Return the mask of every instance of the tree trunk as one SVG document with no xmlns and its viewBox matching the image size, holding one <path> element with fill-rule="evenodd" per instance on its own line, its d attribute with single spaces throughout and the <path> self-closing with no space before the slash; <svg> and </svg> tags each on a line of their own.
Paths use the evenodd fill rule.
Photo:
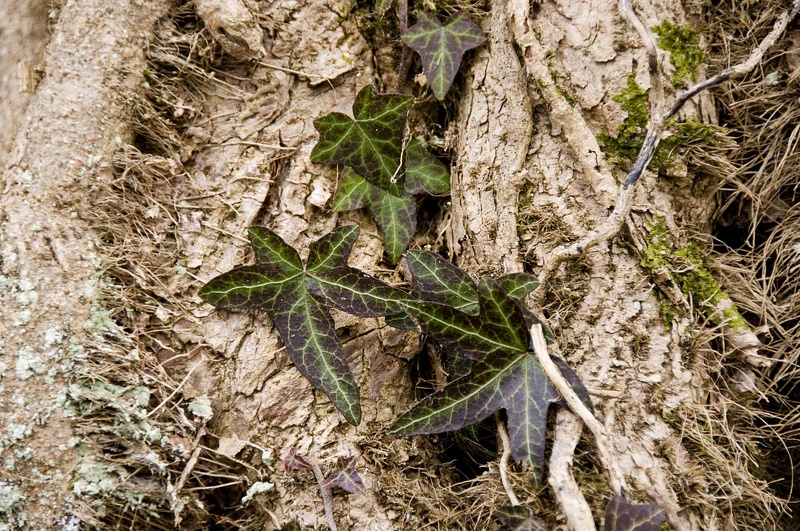
<svg viewBox="0 0 800 531">
<path fill-rule="evenodd" d="M 392 438 L 387 427 L 415 401 L 415 384 L 442 369 L 420 335 L 334 311 L 334 318 L 362 394 L 363 421 L 355 428 L 293 367 L 270 320 L 262 312 L 213 310 L 196 295 L 205 281 L 253 259 L 245 235 L 249 225 L 266 225 L 303 254 L 310 243 L 341 224 L 358 224 L 362 230 L 349 264 L 396 284 L 405 278 L 384 260 L 379 229 L 361 210 L 335 215 L 328 209 L 339 171 L 309 162 L 317 136 L 312 120 L 333 111 L 351 114 L 354 96 L 363 86 L 396 87 L 400 51 L 389 13 L 382 18 L 354 2 L 202 0 L 176 5 L 166 1 L 108 3 L 91 0 L 51 6 L 52 29 L 42 72 L 25 114 L 26 96 L 0 106 L 0 118 L 11 125 L 0 135 L 0 161 L 3 165 L 2 292 L 0 375 L 3 379 L 2 457 L 6 467 L 0 486 L 0 515 L 10 528 L 89 525 L 143 529 L 279 529 L 293 519 L 309 530 L 327 526 L 320 493 L 311 473 L 285 473 L 281 461 L 293 448 L 331 470 L 337 458 L 353 457 L 367 488 L 363 495 L 334 495 L 334 518 L 342 529 L 488 528 L 495 508 L 509 504 L 493 461 L 465 488 L 444 450 L 446 437 Z M 620 178 L 595 135 L 615 132 L 626 117 L 618 99 L 632 74 L 640 86 L 650 88 L 647 52 L 611 0 L 582 4 L 561 0 L 536 3 L 496 1 L 473 14 L 490 38 L 462 64 L 459 96 L 446 99 L 448 122 L 421 132 L 452 151 L 452 205 L 429 215 L 412 245 L 440 250 L 476 278 L 520 271 L 539 273 L 544 255 L 601 224 L 614 207 Z M 554 330 L 558 349 L 589 388 L 633 502 L 661 504 L 674 529 L 734 529 L 740 515 L 767 514 L 780 504 L 748 467 L 731 464 L 757 450 L 735 434 L 707 435 L 731 428 L 715 402 L 721 397 L 707 371 L 704 339 L 689 310 L 664 319 L 665 293 L 672 293 L 672 305 L 689 304 L 672 277 L 643 268 L 655 225 L 664 227 L 675 248 L 687 245 L 683 230 L 709 231 L 716 202 L 714 170 L 693 175 L 678 162 L 666 175 L 644 172 L 624 231 L 557 270 L 537 311 Z M 598 522 L 612 493 L 601 462 L 592 452 L 577 456 L 573 470 Z M 518 466 L 512 472 L 512 487 L 551 527 L 564 521 L 563 509 Z M 680 1 L 637 6 L 645 26 L 689 21 Z M 31 7 L 32 24 L 11 63 L 34 64 L 44 16 Z M 702 95 L 680 119 L 715 116 L 711 99 Z M 440 114 L 429 102 L 414 108 L 418 121 Z M 424 86 L 400 83 L 403 91 L 424 94 Z M 16 64 L 1 63 L 2 80 Z M 0 51 L 9 45 L 6 31 L 0 33 Z M 561 424 L 549 434 L 563 443 Z"/>
</svg>

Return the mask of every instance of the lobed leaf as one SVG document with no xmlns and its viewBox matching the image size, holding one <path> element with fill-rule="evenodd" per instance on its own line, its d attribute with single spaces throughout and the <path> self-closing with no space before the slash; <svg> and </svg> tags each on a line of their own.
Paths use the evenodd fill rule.
<svg viewBox="0 0 800 531">
<path fill-rule="evenodd" d="M 456 309 L 471 315 L 478 315 L 478 293 L 475 283 L 465 272 L 437 254 L 429 251 L 409 251 L 406 255 L 407 264 L 414 281 L 415 292 L 421 300 L 439 303 Z"/>
<path fill-rule="evenodd" d="M 442 100 L 452 84 L 465 52 L 482 44 L 486 39 L 479 26 L 472 21 L 467 11 L 460 11 L 451 16 L 443 25 L 432 15 L 425 12 L 420 13 L 418 22 L 401 37 L 404 43 L 419 53 L 423 64 L 423 70 L 436 97 Z"/>
<path fill-rule="evenodd" d="M 624 495 L 618 494 L 609 501 L 605 513 L 605 531 L 658 531 L 666 519 L 664 510 L 656 504 L 632 504 L 627 501 Z"/>
<path fill-rule="evenodd" d="M 314 125 L 320 133 L 320 137 L 311 154 L 311 160 L 316 163 L 347 165 L 369 182 L 397 196 L 402 195 L 404 178 L 402 168 L 403 139 L 407 112 L 413 100 L 412 96 L 377 94 L 367 85 L 357 94 L 353 107 L 354 120 L 342 113 L 332 113 L 314 121 Z"/>
<path fill-rule="evenodd" d="M 533 515 L 530 509 L 521 505 L 509 506 L 499 507 L 493 514 L 505 528 L 510 531 L 547 531 L 547 527 L 542 520 Z"/>
<path fill-rule="evenodd" d="M 446 166 L 428 151 L 426 143 L 420 138 L 414 138 L 408 143 L 406 158 L 406 174 L 405 193 L 419 195 L 424 194 L 436 196 L 441 195 L 446 195 L 450 193 L 450 175 Z"/>
<path fill-rule="evenodd" d="M 396 435 L 430 434 L 456 430 L 481 421 L 500 409 L 506 409 L 512 450 L 515 459 L 530 461 L 539 480 L 544 468 L 545 433 L 548 409 L 552 404 L 561 402 L 561 397 L 542 371 L 537 358 L 529 349 L 529 321 L 539 319 L 522 304 L 521 299 L 533 286 L 532 277 L 524 275 L 511 275 L 497 280 L 483 279 L 477 289 L 478 315 L 470 315 L 440 302 L 446 300 L 464 302 L 474 300 L 469 288 L 460 292 L 454 287 L 472 282 L 464 272 L 432 253 L 413 251 L 408 254 L 409 268 L 414 276 L 415 286 L 444 292 L 434 297 L 438 302 L 412 301 L 407 304 L 407 311 L 424 331 L 451 354 L 454 361 L 468 366 L 455 372 L 461 376 L 422 400 L 398 418 L 391 430 Z M 582 399 L 591 407 L 591 401 L 582 383 L 564 361 L 559 359 L 556 363 Z M 457 295 L 444 289 L 449 286 Z"/>
<path fill-rule="evenodd" d="M 238 267 L 211 280 L 198 292 L 205 301 L 219 308 L 258 308 L 264 310 L 272 319 L 293 363 L 314 387 L 326 393 L 350 423 L 359 424 L 361 415 L 357 386 L 348 366 L 342 346 L 336 337 L 334 323 L 328 312 L 326 302 L 361 316 L 389 315 L 403 310 L 402 303 L 408 295 L 360 271 L 347 266 L 347 260 L 358 234 L 358 226 L 339 227 L 311 244 L 305 269 L 297 252 L 271 231 L 263 227 L 251 227 L 248 232 L 256 255 L 256 265 Z"/>
<path fill-rule="evenodd" d="M 356 457 L 339 458 L 337 464 L 336 470 L 324 480 L 321 487 L 339 487 L 351 494 L 361 494 L 366 490 L 363 481 L 355 470 Z"/>
</svg>

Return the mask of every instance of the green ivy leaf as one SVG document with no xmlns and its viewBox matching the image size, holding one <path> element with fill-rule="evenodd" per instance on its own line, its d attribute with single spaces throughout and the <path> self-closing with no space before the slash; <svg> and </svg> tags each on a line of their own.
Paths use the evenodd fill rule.
<svg viewBox="0 0 800 531">
<path fill-rule="evenodd" d="M 366 207 L 373 219 L 381 230 L 387 255 L 392 262 L 396 263 L 400 258 L 416 230 L 417 216 L 417 207 L 416 200 L 412 195 L 395 196 L 378 187 L 371 184 L 348 168 L 340 179 L 339 185 L 333 200 L 333 211 L 340 211 Z"/>
<path fill-rule="evenodd" d="M 354 120 L 342 113 L 331 113 L 313 122 L 321 135 L 311 154 L 311 160 L 316 163 L 347 165 L 369 182 L 397 196 L 402 195 L 404 176 L 402 170 L 403 139 L 407 112 L 413 100 L 412 96 L 375 94 L 370 86 L 365 86 L 357 95 L 353 105 Z"/>
<path fill-rule="evenodd" d="M 200 297 L 218 308 L 258 308 L 264 310 L 272 319 L 295 366 L 315 387 L 326 393 L 348 421 L 356 425 L 360 422 L 361 412 L 356 385 L 326 306 L 326 302 L 359 316 L 389 315 L 403 310 L 402 302 L 408 295 L 346 265 L 359 229 L 355 226 L 339 227 L 310 245 L 308 262 L 305 269 L 298 253 L 273 232 L 263 227 L 250 227 L 248 233 L 255 252 L 256 265 L 238 267 L 213 279 L 200 290 Z"/>
<path fill-rule="evenodd" d="M 408 267 L 414 281 L 415 293 L 423 300 L 437 303 L 454 308 L 470 315 L 478 315 L 478 293 L 474 281 L 463 271 L 435 253 L 427 251 L 409 251 L 406 256 Z"/>
<path fill-rule="evenodd" d="M 632 504 L 627 501 L 624 495 L 618 494 L 609 501 L 605 513 L 605 530 L 610 531 L 658 531 L 666 519 L 664 510 L 656 504 Z"/>
<path fill-rule="evenodd" d="M 533 515 L 530 509 L 521 505 L 509 506 L 500 507 L 495 511 L 494 515 L 504 527 L 502 528 L 511 531 L 547 531 L 547 527 L 542 520 Z"/>
<path fill-rule="evenodd" d="M 468 374 L 456 379 L 424 399 L 398 418 L 391 430 L 394 435 L 432 434 L 456 430 L 481 421 L 500 409 L 506 409 L 513 458 L 530 462 L 539 478 L 543 470 L 547 413 L 550 406 L 561 401 L 561 397 L 539 366 L 538 359 L 529 350 L 530 341 L 526 316 L 522 306 L 505 292 L 511 288 L 518 295 L 533 284 L 527 276 L 513 276 L 502 282 L 484 278 L 477 289 L 479 313 L 472 316 L 447 305 L 421 301 L 409 302 L 407 312 L 419 325 L 422 330 L 459 359 L 467 358 L 471 361 Z M 457 273 L 444 265 L 445 261 L 429 253 L 409 252 L 409 269 L 421 273 L 427 286 L 432 288 L 450 282 L 464 286 L 464 272 Z M 558 365 L 581 398 L 591 404 L 588 394 L 580 381 L 562 359 Z M 470 301 L 469 290 L 465 289 L 466 295 L 439 297 L 455 301 Z M 454 277 L 444 281 L 443 271 L 447 271 Z"/>
<path fill-rule="evenodd" d="M 439 100 L 443 99 L 452 84 L 465 52 L 481 45 L 486 39 L 479 26 L 472 21 L 467 11 L 460 11 L 453 15 L 442 25 L 434 15 L 423 12 L 419 14 L 418 22 L 407 31 L 402 37 L 403 42 L 420 54 L 424 72 L 435 95 Z"/>
</svg>

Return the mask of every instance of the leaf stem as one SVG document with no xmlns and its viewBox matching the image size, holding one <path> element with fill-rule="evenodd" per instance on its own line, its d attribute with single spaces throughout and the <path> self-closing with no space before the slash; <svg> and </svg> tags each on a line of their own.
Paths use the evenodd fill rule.
<svg viewBox="0 0 800 531">
<path fill-rule="evenodd" d="M 310 457 L 306 457 L 307 460 L 310 465 L 316 480 L 320 488 L 321 494 L 323 501 L 326 518 L 330 531 L 337 531 L 337 527 L 334 518 L 332 500 L 332 493 L 330 487 L 325 485 L 325 478 L 316 460 Z"/>
</svg>

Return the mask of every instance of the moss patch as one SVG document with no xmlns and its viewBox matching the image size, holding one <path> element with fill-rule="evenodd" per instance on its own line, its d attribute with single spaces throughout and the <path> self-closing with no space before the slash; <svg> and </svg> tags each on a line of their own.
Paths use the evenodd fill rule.
<svg viewBox="0 0 800 531">
<path fill-rule="evenodd" d="M 651 272 L 665 268 L 684 294 L 691 297 L 697 306 L 703 308 L 708 318 L 717 324 L 723 324 L 735 330 L 749 327 L 733 302 L 706 266 L 702 250 L 696 241 L 691 241 L 684 247 L 676 249 L 674 242 L 665 225 L 663 216 L 655 216 L 653 223 L 648 225 L 647 244 L 641 264 L 644 269 Z M 675 308 L 669 308 L 665 311 L 662 303 L 662 316 L 671 315 Z"/>
<path fill-rule="evenodd" d="M 696 82 L 699 65 L 704 61 L 704 55 L 699 46 L 697 33 L 688 26 L 679 26 L 666 21 L 652 28 L 659 38 L 657 46 L 670 53 L 670 62 L 676 69 L 673 75 L 673 80 L 677 85 L 686 79 Z"/>
<path fill-rule="evenodd" d="M 628 75 L 626 88 L 611 99 L 620 104 L 622 110 L 627 112 L 627 116 L 617 128 L 617 137 L 600 132 L 598 139 L 603 146 L 609 161 L 616 166 L 626 167 L 634 162 L 645 139 L 649 117 L 647 91 L 637 84 L 634 75 Z M 651 166 L 661 171 L 669 168 L 671 158 L 684 156 L 686 146 L 695 145 L 712 145 L 716 143 L 715 135 L 720 128 L 691 119 L 680 124 L 673 120 L 667 123 L 667 128 L 673 132 L 670 136 L 661 140 L 652 158 Z"/>
<path fill-rule="evenodd" d="M 627 84 L 620 94 L 613 96 L 613 101 L 619 103 L 623 111 L 627 112 L 627 116 L 617 128 L 617 134 L 616 138 L 604 133 L 598 134 L 598 140 L 604 145 L 607 156 L 610 162 L 618 166 L 631 162 L 635 159 L 644 140 L 649 114 L 647 107 L 648 98 L 647 91 L 638 85 L 633 74 L 627 77 Z"/>
</svg>

